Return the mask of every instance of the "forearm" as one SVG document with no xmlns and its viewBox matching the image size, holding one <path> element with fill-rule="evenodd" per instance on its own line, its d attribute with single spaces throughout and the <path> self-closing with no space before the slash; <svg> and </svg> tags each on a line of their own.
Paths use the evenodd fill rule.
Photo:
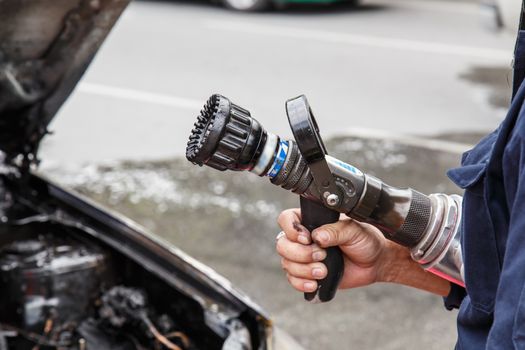
<svg viewBox="0 0 525 350">
<path fill-rule="evenodd" d="M 408 249 L 392 242 L 387 242 L 388 246 L 380 272 L 378 275 L 378 282 L 385 282 L 401 284 L 436 294 L 442 296 L 447 296 L 450 291 L 450 282 L 425 270 L 415 261 L 411 257 Z"/>
</svg>

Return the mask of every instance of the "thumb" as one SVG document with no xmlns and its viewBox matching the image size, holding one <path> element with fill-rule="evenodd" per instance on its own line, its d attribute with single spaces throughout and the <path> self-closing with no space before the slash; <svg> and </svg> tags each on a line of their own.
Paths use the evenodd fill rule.
<svg viewBox="0 0 525 350">
<path fill-rule="evenodd" d="M 346 220 L 341 220 L 335 223 L 324 225 L 316 229 L 312 233 L 312 238 L 319 246 L 324 248 L 334 246 L 338 246 L 351 245 L 364 238 L 365 238 L 366 234 L 363 229 L 363 228 L 359 223 L 352 219 L 348 219 Z"/>
</svg>

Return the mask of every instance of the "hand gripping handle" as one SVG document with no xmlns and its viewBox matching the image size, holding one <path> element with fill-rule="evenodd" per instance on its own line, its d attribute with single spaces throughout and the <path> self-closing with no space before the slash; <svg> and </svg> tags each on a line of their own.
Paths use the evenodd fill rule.
<svg viewBox="0 0 525 350">
<path fill-rule="evenodd" d="M 324 279 L 318 281 L 318 289 L 314 292 L 308 292 L 304 294 L 305 300 L 312 302 L 327 302 L 333 299 L 343 275 L 344 267 L 344 262 L 342 252 L 338 246 L 327 248 L 327 256 L 323 262 L 327 266 L 328 274 Z M 315 229 L 323 225 L 333 223 L 338 221 L 340 216 L 339 212 L 329 209 L 322 205 L 300 196 L 300 200 L 302 219 L 302 225 L 311 232 Z"/>
</svg>

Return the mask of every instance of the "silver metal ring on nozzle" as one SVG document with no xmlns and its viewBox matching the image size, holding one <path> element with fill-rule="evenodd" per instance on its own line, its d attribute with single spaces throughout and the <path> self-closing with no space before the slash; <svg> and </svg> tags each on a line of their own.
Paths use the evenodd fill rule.
<svg viewBox="0 0 525 350">
<path fill-rule="evenodd" d="M 412 257 L 425 269 L 441 277 L 459 285 L 464 286 L 463 270 L 463 263 L 460 238 L 460 231 L 462 199 L 459 195 L 432 194 L 430 196 L 433 203 L 433 210 L 432 221 L 425 233 L 424 237 L 418 245 L 411 250 Z"/>
<path fill-rule="evenodd" d="M 460 219 L 461 211 L 461 207 L 458 202 L 453 196 L 445 196 L 445 209 L 443 215 L 443 220 L 433 242 L 426 250 L 424 255 L 420 258 L 419 262 L 426 269 L 430 268 L 440 261 L 442 257 L 447 251 L 459 226 L 458 220 Z"/>
<path fill-rule="evenodd" d="M 441 227 L 443 220 L 444 213 L 446 205 L 445 206 L 447 196 L 443 194 L 433 194 L 429 196 L 432 204 L 431 214 L 432 219 L 427 227 L 425 233 L 417 245 L 411 249 L 411 255 L 414 260 L 422 263 L 421 259 L 422 259 L 425 254 L 430 246 L 434 241 Z"/>
<path fill-rule="evenodd" d="M 260 156 L 255 167 L 250 171 L 259 175 L 265 175 L 265 171 L 272 160 L 276 150 L 279 139 L 276 135 L 268 132 L 267 135 L 267 139 L 263 151 Z"/>
</svg>

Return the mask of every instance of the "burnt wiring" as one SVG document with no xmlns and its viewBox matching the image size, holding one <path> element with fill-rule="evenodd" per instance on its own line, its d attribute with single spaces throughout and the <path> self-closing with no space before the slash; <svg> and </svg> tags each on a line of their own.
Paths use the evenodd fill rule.
<svg viewBox="0 0 525 350">
<path fill-rule="evenodd" d="M 120 286 L 115 286 L 103 295 L 101 300 L 102 304 L 99 310 L 100 317 L 113 327 L 118 328 L 122 328 L 126 326 L 136 326 L 140 324 L 145 325 L 147 329 L 156 340 L 170 350 L 185 350 L 168 339 L 176 337 L 181 340 L 186 349 L 191 345 L 189 339 L 183 332 L 172 332 L 167 335 L 162 334 L 148 316 L 147 299 L 145 293 L 138 289 L 131 288 Z"/>
<path fill-rule="evenodd" d="M 146 315 L 142 315 L 142 320 L 146 325 L 155 338 L 157 340 L 171 350 L 183 350 L 182 348 L 175 344 L 170 341 L 166 336 L 162 335 L 151 321 Z"/>
<path fill-rule="evenodd" d="M 185 347 L 190 347 L 190 341 L 187 335 L 186 336 L 183 332 L 177 331 L 173 332 L 172 332 L 165 335 L 165 337 L 169 339 L 172 338 L 178 338 L 181 340 Z"/>
<path fill-rule="evenodd" d="M 31 342 L 35 343 L 37 345 L 49 347 L 60 348 L 67 348 L 71 346 L 71 342 L 65 341 L 59 341 L 51 340 L 44 336 L 36 333 L 27 331 L 23 329 L 10 325 L 4 323 L 0 323 L 0 328 L 3 332 L 4 330 L 11 331 Z"/>
<path fill-rule="evenodd" d="M 53 328 L 54 323 L 52 318 L 51 317 L 46 320 L 44 328 L 44 332 L 43 336 L 47 338 L 49 338 L 51 332 Z M 40 345 L 35 345 L 32 350 L 40 350 Z"/>
<path fill-rule="evenodd" d="M 46 323 L 43 334 L 38 334 L 33 332 L 29 332 L 17 327 L 8 324 L 0 323 L 0 350 L 8 350 L 7 343 L 4 338 L 5 336 L 13 337 L 20 336 L 36 345 L 31 350 L 40 350 L 40 346 L 58 349 L 70 349 L 73 345 L 73 341 L 60 341 L 55 338 L 59 338 L 59 331 L 53 332 L 53 322 L 51 318 L 46 321 Z M 160 332 L 151 320 L 146 314 L 141 312 L 139 318 L 158 343 L 157 349 L 162 349 L 164 347 L 170 350 L 184 350 L 190 347 L 190 341 L 187 335 L 179 331 L 174 331 L 164 335 Z M 131 340 L 134 346 L 138 350 L 148 350 L 134 337 L 128 334 L 126 337 Z M 80 338 L 76 342 L 79 350 L 87 350 L 86 339 Z M 183 347 L 178 346 L 169 339 L 176 338 L 182 342 Z"/>
</svg>

